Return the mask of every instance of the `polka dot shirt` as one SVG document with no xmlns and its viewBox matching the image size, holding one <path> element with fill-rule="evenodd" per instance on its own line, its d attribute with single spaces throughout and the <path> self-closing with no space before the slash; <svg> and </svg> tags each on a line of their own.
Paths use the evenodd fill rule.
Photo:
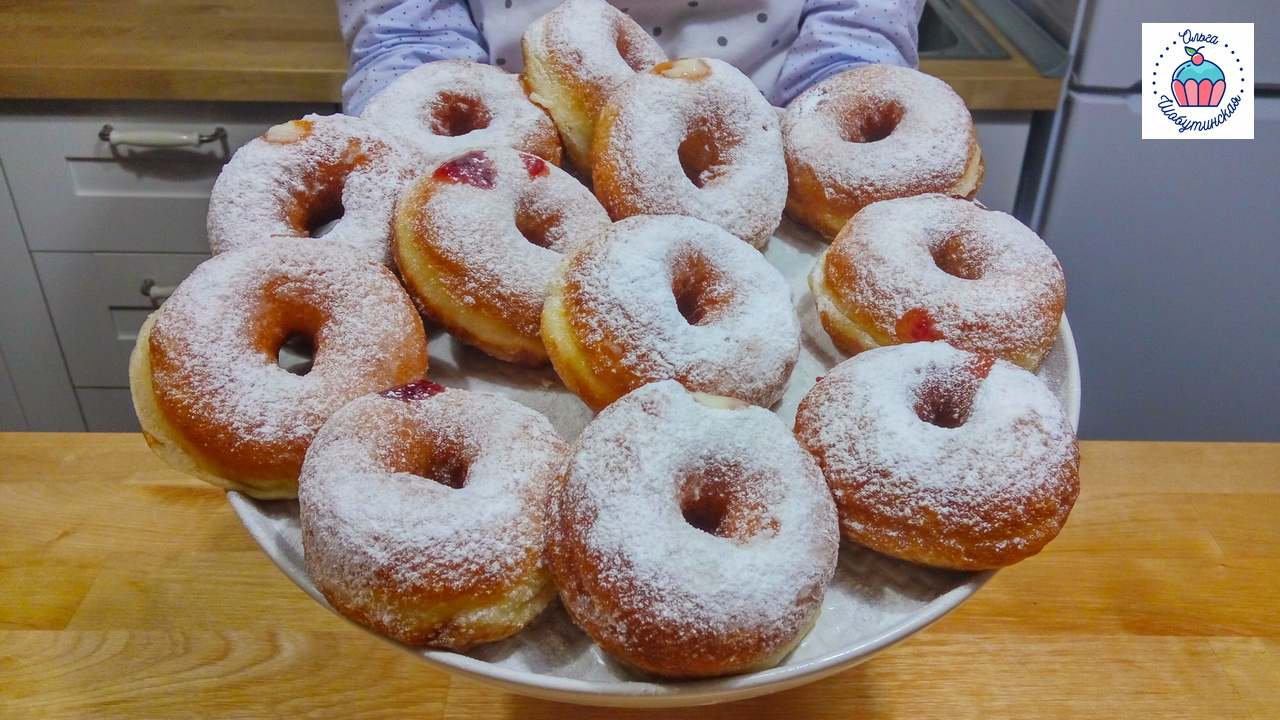
<svg viewBox="0 0 1280 720">
<path fill-rule="evenodd" d="M 774 104 L 784 105 L 812 84 L 850 68 L 871 62 L 917 67 L 917 25 L 925 0 L 720 0 L 608 0 L 642 24 L 671 57 L 708 56 L 721 58 L 744 70 Z M 560 4 L 558 0 L 400 0 L 336 0 L 350 60 L 350 74 L 342 90 L 346 112 L 358 115 L 367 100 L 404 72 L 428 61 L 451 59 L 490 62 L 516 73 L 522 69 L 519 38 L 530 22 Z"/>
</svg>

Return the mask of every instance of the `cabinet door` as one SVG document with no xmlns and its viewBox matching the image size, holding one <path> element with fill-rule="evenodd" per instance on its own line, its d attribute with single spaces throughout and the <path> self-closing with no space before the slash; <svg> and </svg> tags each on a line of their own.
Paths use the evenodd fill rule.
<svg viewBox="0 0 1280 720">
<path fill-rule="evenodd" d="M 27 430 L 28 428 L 2 352 L 0 352 L 0 432 L 7 432 Z"/>
<path fill-rule="evenodd" d="M 159 303 L 143 293 L 144 284 L 149 283 L 153 295 L 181 282 L 208 255 L 186 254 L 89 253 L 40 253 L 33 254 L 73 382 L 77 388 L 125 388 L 129 386 L 128 361 L 139 330 L 148 315 Z"/>
<path fill-rule="evenodd" d="M 134 410 L 130 390 L 126 388 L 77 388 L 76 393 L 83 411 L 87 428 L 91 432 L 142 432 Z"/>
<path fill-rule="evenodd" d="M 134 103 L 127 106 L 56 106 L 56 111 L 0 115 L 0 158 L 8 172 L 14 199 L 31 250 L 146 252 L 208 252 L 205 222 L 209 193 L 223 165 L 235 149 L 274 124 L 299 117 L 309 111 L 334 112 L 334 106 L 187 104 L 154 106 Z M 98 137 L 107 124 L 120 131 L 160 131 L 211 134 L 220 127 L 226 130 L 226 139 L 207 143 L 197 148 L 147 148 L 111 144 Z"/>
<path fill-rule="evenodd" d="M 40 285 L 9 195 L 4 173 L 0 167 L 0 352 L 4 357 L 6 379 L 11 381 L 10 389 L 20 408 L 25 429 L 40 431 L 68 431 L 83 430 L 84 426 L 48 312 L 42 297 Z M 11 427 L 8 417 L 12 410 L 6 409 L 4 427 Z"/>
<path fill-rule="evenodd" d="M 983 155 L 985 167 L 983 183 L 976 198 L 988 207 L 1012 214 L 1017 194 L 1030 130 L 1032 113 L 1028 111 L 981 111 L 974 113 L 975 134 Z"/>
</svg>

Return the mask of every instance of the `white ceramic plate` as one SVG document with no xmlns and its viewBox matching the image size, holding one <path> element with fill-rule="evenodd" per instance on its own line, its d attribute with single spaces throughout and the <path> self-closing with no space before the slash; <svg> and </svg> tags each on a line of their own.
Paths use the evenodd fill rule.
<svg viewBox="0 0 1280 720">
<path fill-rule="evenodd" d="M 663 682 L 630 670 L 612 659 L 575 626 L 557 602 L 532 625 L 512 638 L 464 653 L 404 648 L 434 667 L 524 695 L 560 701 L 599 705 L 661 707 L 725 702 L 779 691 L 823 678 L 864 661 L 937 620 L 978 590 L 994 572 L 970 573 L 931 569 L 899 561 L 845 542 L 842 547 L 838 567 L 814 629 L 782 664 L 767 671 L 703 681 Z M 551 369 L 529 370 L 494 360 L 441 334 L 430 341 L 430 379 L 445 385 L 498 392 L 545 413 L 568 440 L 575 437 L 593 416 L 588 408 L 565 389 Z M 787 391 L 776 412 L 790 427 L 799 402 L 821 375 L 845 357 L 835 349 L 820 326 L 805 277 L 826 243 L 784 220 L 764 256 L 789 278 L 804 330 L 801 355 Z M 321 604 L 329 607 L 305 573 L 297 501 L 259 501 L 230 491 L 228 499 L 252 536 L 288 577 Z M 1078 422 L 1080 397 L 1078 358 L 1069 325 L 1064 316 L 1055 345 L 1039 373 L 1065 406 L 1074 428 Z"/>
</svg>

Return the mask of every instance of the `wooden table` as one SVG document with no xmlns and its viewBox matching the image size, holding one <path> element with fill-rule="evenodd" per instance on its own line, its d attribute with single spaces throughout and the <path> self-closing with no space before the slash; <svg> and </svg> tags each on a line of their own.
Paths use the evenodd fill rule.
<svg viewBox="0 0 1280 720">
<path fill-rule="evenodd" d="M 445 675 L 348 625 L 310 600 L 278 572 L 240 526 L 220 491 L 175 473 L 154 458 L 137 435 L 0 434 L 0 718 L 132 717 L 551 718 L 580 717 L 797 718 L 1151 718 L 1277 718 L 1280 710 L 1280 444 L 1084 443 L 1083 494 L 1064 533 L 1041 555 L 1003 572 L 956 612 L 866 664 L 800 689 L 723 706 L 654 713 L 573 707 L 515 696 Z"/>
</svg>

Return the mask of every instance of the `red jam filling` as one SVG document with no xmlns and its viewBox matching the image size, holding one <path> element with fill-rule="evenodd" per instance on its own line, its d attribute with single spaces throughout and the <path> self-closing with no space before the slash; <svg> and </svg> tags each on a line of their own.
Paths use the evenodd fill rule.
<svg viewBox="0 0 1280 720">
<path fill-rule="evenodd" d="M 532 155 L 522 154 L 521 157 L 531 178 L 541 177 L 549 175 L 549 169 L 546 162 L 542 158 Z"/>
<path fill-rule="evenodd" d="M 939 332 L 933 319 L 924 309 L 915 308 L 906 312 L 898 321 L 895 326 L 895 334 L 900 342 L 923 342 L 939 340 L 943 339 L 943 335 Z"/>
<path fill-rule="evenodd" d="M 444 392 L 447 388 L 436 383 L 425 380 L 420 380 L 380 391 L 378 395 L 385 398 L 401 400 L 407 402 L 425 399 Z"/>
<path fill-rule="evenodd" d="M 467 184 L 483 189 L 491 189 L 496 185 L 497 173 L 496 167 L 483 151 L 473 151 L 442 164 L 432 175 L 438 180 Z"/>
</svg>

